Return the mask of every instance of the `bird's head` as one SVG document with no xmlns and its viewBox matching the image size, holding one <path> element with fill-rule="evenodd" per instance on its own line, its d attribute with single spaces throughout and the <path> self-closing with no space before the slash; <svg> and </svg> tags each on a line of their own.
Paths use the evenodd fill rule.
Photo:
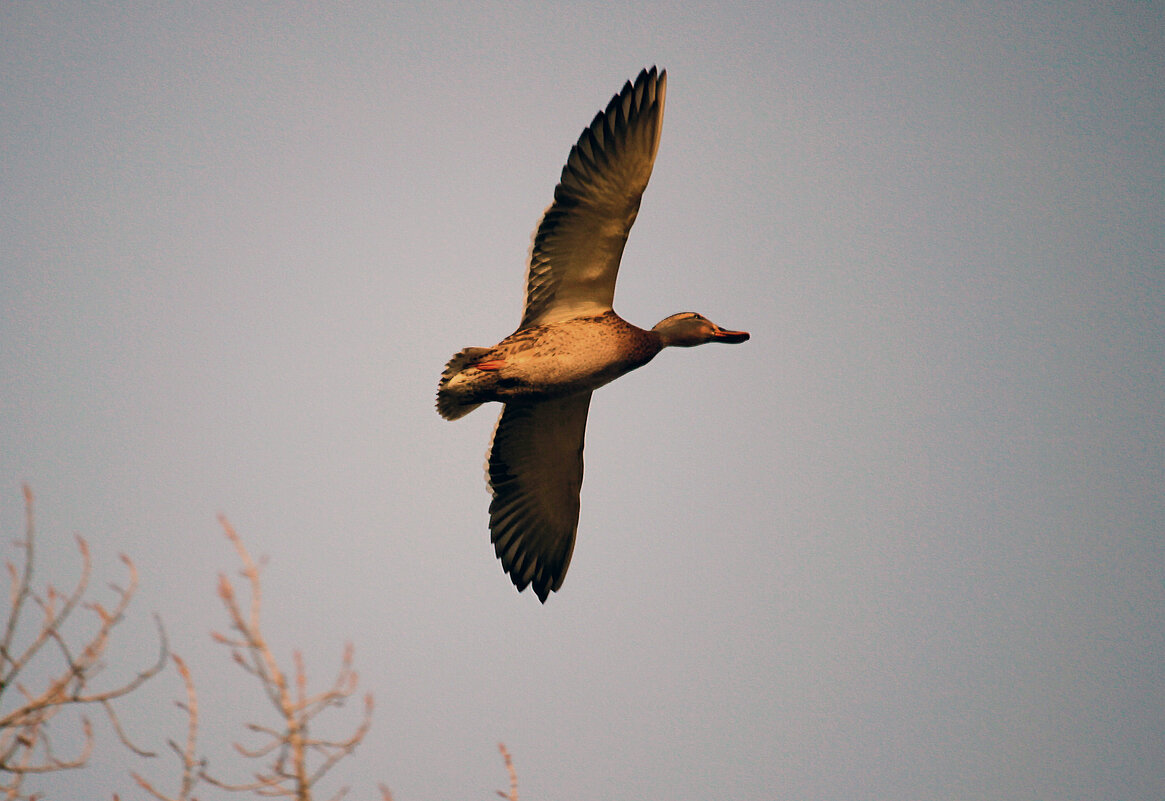
<svg viewBox="0 0 1165 801">
<path fill-rule="evenodd" d="M 723 329 L 701 315 L 693 312 L 685 312 L 669 316 L 655 325 L 652 330 L 658 334 L 663 346 L 691 347 L 709 342 L 738 343 L 747 341 L 750 335 L 744 331 L 736 331 Z"/>
</svg>

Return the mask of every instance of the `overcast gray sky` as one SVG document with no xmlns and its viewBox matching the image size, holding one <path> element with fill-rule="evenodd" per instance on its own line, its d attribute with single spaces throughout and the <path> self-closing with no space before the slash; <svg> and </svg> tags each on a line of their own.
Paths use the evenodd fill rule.
<svg viewBox="0 0 1165 801">
<path fill-rule="evenodd" d="M 0 13 L 0 529 L 10 541 L 22 531 L 21 482 L 38 493 L 43 574 L 64 585 L 78 570 L 71 534 L 89 538 L 102 582 L 121 578 L 118 551 L 139 563 L 143 587 L 105 678 L 127 675 L 150 658 L 154 610 L 195 672 L 212 763 L 227 769 L 254 691 L 207 633 L 225 627 L 214 578 L 236 564 L 214 518 L 224 512 L 266 566 L 266 632 L 283 657 L 300 647 L 317 682 L 329 680 L 348 639 L 377 706 L 374 730 L 342 775 L 366 799 L 383 780 L 401 801 L 486 798 L 507 783 L 495 743 L 513 751 L 523 799 L 1159 799 L 1165 795 L 1165 376 L 1165 41 L 1161 3 L 878 3 L 351 3 L 3 3 Z M 623 262 L 615 308 L 641 326 L 686 309 L 753 334 L 747 345 L 670 352 L 598 393 L 592 403 L 577 551 L 563 589 L 544 606 L 513 589 L 491 552 L 482 464 L 496 408 L 448 424 L 432 408 L 440 368 L 458 348 L 495 343 L 518 323 L 528 240 L 578 133 L 629 77 L 653 63 L 669 70 L 668 105 L 659 157 Z M 127 724 L 140 741 L 183 736 L 178 678 L 170 672 L 126 709 Z M 143 767 L 104 741 L 93 772 L 56 778 L 54 798 L 137 797 L 124 769 Z M 143 768 L 164 782 L 171 764 Z"/>
</svg>

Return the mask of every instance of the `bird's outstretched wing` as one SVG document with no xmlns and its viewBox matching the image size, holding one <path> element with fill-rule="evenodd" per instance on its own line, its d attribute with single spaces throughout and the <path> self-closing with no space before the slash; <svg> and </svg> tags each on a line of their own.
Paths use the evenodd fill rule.
<svg viewBox="0 0 1165 801">
<path fill-rule="evenodd" d="M 583 445 L 591 392 L 533 403 L 513 402 L 506 405 L 495 428 L 486 470 L 493 498 L 490 507 L 490 530 L 497 556 L 519 592 L 531 585 L 541 601 L 560 588 L 572 555 L 578 523 L 583 472 Z"/>
<path fill-rule="evenodd" d="M 620 259 L 630 230 L 636 218 L 642 195 L 649 181 L 660 138 L 666 91 L 666 71 L 643 70 L 633 83 L 628 82 L 603 111 L 599 112 L 572 148 L 550 207 L 546 210 L 535 233 L 527 275 L 527 292 L 525 310 L 520 328 L 602 313 L 611 309 Z"/>
</svg>

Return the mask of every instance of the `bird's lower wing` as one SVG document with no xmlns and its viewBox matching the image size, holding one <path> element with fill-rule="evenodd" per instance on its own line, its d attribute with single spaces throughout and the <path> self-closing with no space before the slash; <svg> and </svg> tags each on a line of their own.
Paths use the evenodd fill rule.
<svg viewBox="0 0 1165 801">
<path fill-rule="evenodd" d="M 550 592 L 560 589 L 572 555 L 579 515 L 585 429 L 591 392 L 532 403 L 507 403 L 495 428 L 487 466 L 487 475 L 493 498 L 490 507 L 490 529 L 497 556 L 520 592 L 530 585 L 543 603 Z"/>
</svg>

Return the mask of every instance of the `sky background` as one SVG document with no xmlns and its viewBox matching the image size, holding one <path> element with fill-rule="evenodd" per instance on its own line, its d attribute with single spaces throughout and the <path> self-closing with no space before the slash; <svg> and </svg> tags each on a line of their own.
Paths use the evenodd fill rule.
<svg viewBox="0 0 1165 801">
<path fill-rule="evenodd" d="M 377 705 L 372 733 L 319 797 L 347 783 L 364 799 L 383 781 L 400 801 L 488 798 L 508 784 L 496 743 L 510 747 L 524 799 L 1159 799 L 1165 795 L 1165 19 L 1162 3 L 446 3 L 3 3 L 0 12 L 0 529 L 7 543 L 23 532 L 22 482 L 37 494 L 41 578 L 66 586 L 78 574 L 74 532 L 94 549 L 97 599 L 124 576 L 117 553 L 135 560 L 143 583 L 100 681 L 112 685 L 153 658 L 155 611 L 199 684 L 205 748 L 220 773 L 243 779 L 229 748 L 248 720 L 272 721 L 251 682 L 208 637 L 228 624 L 215 594 L 216 576 L 238 565 L 215 520 L 223 512 L 265 566 L 265 632 L 282 659 L 301 648 L 316 686 L 329 682 L 347 640 Z M 491 552 L 482 464 L 497 408 L 445 423 L 432 408 L 438 375 L 455 350 L 499 341 L 519 320 L 528 240 L 578 133 L 629 77 L 653 63 L 669 70 L 667 111 L 657 164 L 624 257 L 615 308 L 640 326 L 688 309 L 753 335 L 746 345 L 671 351 L 597 393 L 591 408 L 577 548 L 564 587 L 545 604 L 515 591 Z M 91 769 L 45 783 L 52 798 L 139 798 L 128 768 L 174 788 L 174 762 L 131 759 L 104 731 Z M 131 734 L 154 747 L 184 735 L 179 678 L 169 670 L 122 706 Z"/>
</svg>

